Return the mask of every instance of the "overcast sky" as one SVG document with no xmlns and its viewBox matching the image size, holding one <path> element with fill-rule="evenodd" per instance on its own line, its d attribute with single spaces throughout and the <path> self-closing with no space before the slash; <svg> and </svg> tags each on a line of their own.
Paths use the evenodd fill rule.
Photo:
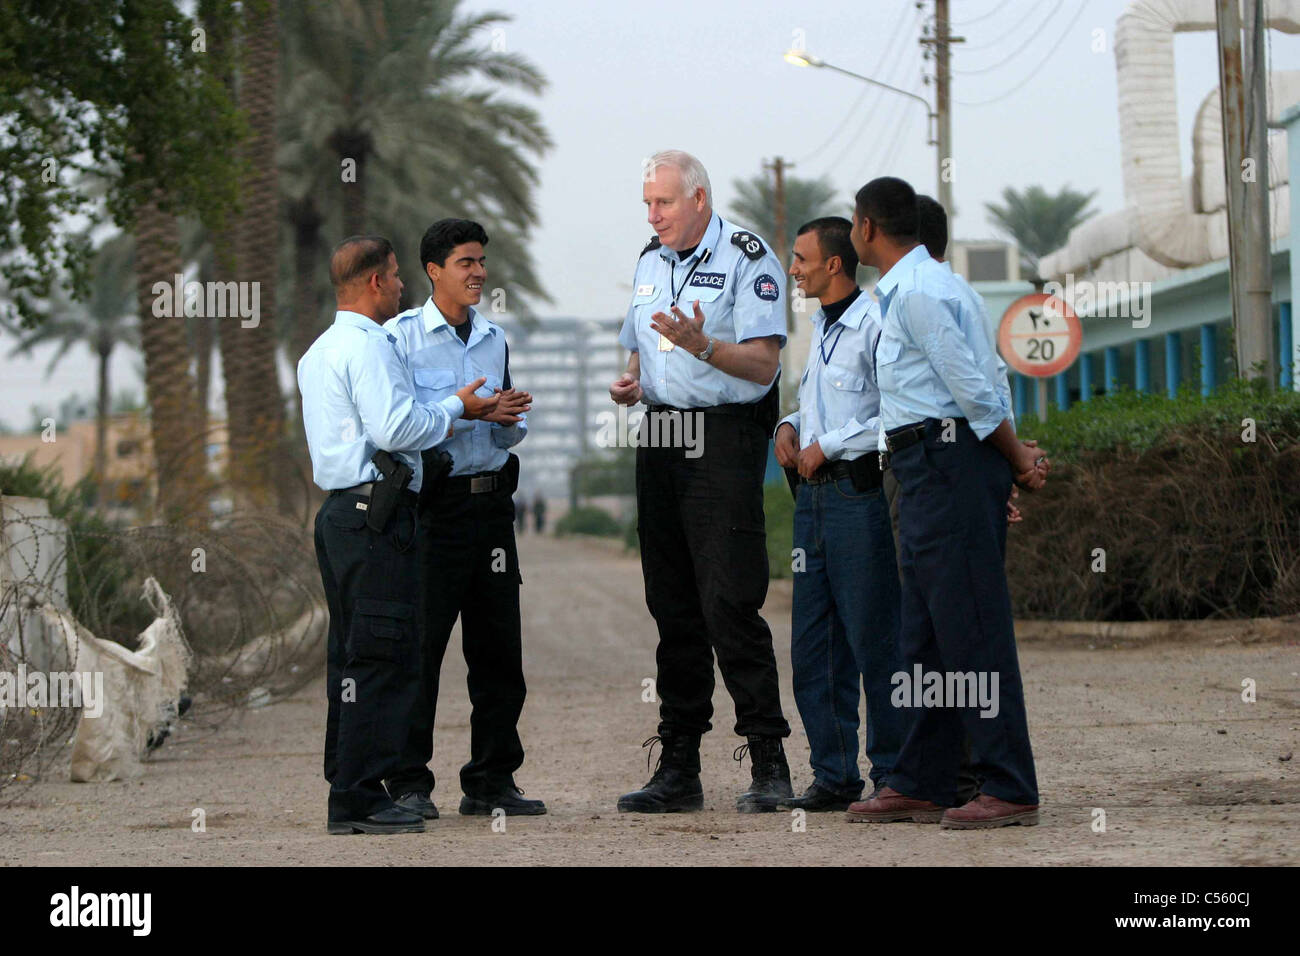
<svg viewBox="0 0 1300 956">
<path fill-rule="evenodd" d="M 710 172 L 717 208 L 724 214 L 735 195 L 732 180 L 756 174 L 762 161 L 780 155 L 796 164 L 792 176 L 828 175 L 841 192 L 846 213 L 855 189 L 876 175 L 895 174 L 934 194 L 935 148 L 926 145 L 926 118 L 919 103 L 830 71 L 789 66 L 780 55 L 796 41 L 828 63 L 931 97 L 918 38 L 931 2 L 919 11 L 914 0 L 804 0 L 659 0 L 655 4 L 545 0 L 466 0 L 465 10 L 499 10 L 514 17 L 499 39 L 538 66 L 551 84 L 535 103 L 556 145 L 542 165 L 533 256 L 554 303 L 550 314 L 598 317 L 624 313 L 637 254 L 651 234 L 640 199 L 641 160 L 660 148 L 681 147 L 698 155 Z M 955 238 L 994 236 L 983 207 L 1009 185 L 1098 190 L 1096 207 L 1109 212 L 1122 206 L 1113 30 L 1129 0 L 952 0 L 954 32 L 968 41 L 954 48 Z M 9 359 L 7 340 L 0 351 L 0 421 L 25 427 L 32 403 L 52 406 L 72 391 L 94 395 L 94 365 L 87 353 L 73 352 L 45 382 L 46 352 L 35 359 Z M 1218 82 L 1213 33 L 1179 35 L 1175 44 L 1184 167 L 1190 173 L 1190 129 L 1196 108 Z M 1300 40 L 1272 32 L 1273 69 L 1293 69 L 1300 65 Z M 115 387 L 140 390 L 138 355 L 122 353 L 114 362 Z M 410 229 L 417 236 L 428 223 L 415 218 Z M 1093 50 L 1100 29 L 1105 51 Z"/>
</svg>

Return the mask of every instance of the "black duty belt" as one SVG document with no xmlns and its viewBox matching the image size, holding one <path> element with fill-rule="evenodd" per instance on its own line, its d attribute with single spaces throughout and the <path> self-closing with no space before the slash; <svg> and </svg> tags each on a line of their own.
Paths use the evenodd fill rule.
<svg viewBox="0 0 1300 956">
<path fill-rule="evenodd" d="M 374 489 L 375 482 L 368 482 L 342 489 L 336 489 L 329 492 L 330 496 L 349 494 L 369 499 Z M 410 489 L 402 489 L 399 499 L 409 504 L 415 504 L 418 499 L 418 494 Z"/>
<path fill-rule="evenodd" d="M 492 492 L 506 488 L 506 479 L 501 470 L 490 472 L 485 472 L 469 475 L 449 477 L 445 479 L 440 490 L 445 493 L 460 494 L 476 494 Z"/>
</svg>

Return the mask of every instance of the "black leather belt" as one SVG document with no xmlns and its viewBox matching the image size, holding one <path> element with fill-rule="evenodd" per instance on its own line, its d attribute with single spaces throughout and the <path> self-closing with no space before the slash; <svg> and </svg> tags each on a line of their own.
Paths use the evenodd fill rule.
<svg viewBox="0 0 1300 956">
<path fill-rule="evenodd" d="M 880 455 L 880 467 L 882 471 L 888 469 L 890 456 L 920 442 L 925 436 L 927 428 L 942 427 L 946 420 L 929 418 L 921 422 L 898 427 L 887 431 L 885 435 L 886 452 Z M 968 424 L 968 420 L 964 418 L 951 419 L 955 424 L 962 425 Z"/>
<path fill-rule="evenodd" d="M 851 470 L 849 461 L 839 460 L 825 464 L 821 467 L 809 478 L 800 477 L 801 483 L 814 484 L 822 484 L 846 478 L 851 478 Z"/>
<path fill-rule="evenodd" d="M 762 399 L 757 402 L 751 403 L 729 403 L 706 407 L 685 409 L 667 405 L 657 404 L 647 406 L 649 412 L 665 412 L 686 414 L 698 412 L 708 414 L 714 414 L 727 415 L 757 420 L 761 417 L 761 411 Z"/>
</svg>

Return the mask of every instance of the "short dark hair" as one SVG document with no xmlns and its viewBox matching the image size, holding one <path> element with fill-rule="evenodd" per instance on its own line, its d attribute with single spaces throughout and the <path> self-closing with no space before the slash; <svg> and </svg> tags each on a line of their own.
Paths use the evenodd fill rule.
<svg viewBox="0 0 1300 956">
<path fill-rule="evenodd" d="M 852 223 L 848 219 L 838 216 L 828 216 L 815 219 L 799 227 L 796 235 L 800 236 L 810 232 L 815 233 L 821 253 L 824 258 L 839 257 L 845 274 L 852 280 L 855 276 L 859 261 L 851 240 Z"/>
<path fill-rule="evenodd" d="M 490 242 L 487 233 L 480 224 L 471 220 L 454 218 L 444 218 L 430 225 L 421 239 L 420 252 L 422 268 L 427 276 L 427 265 L 432 262 L 440 266 L 445 266 L 447 258 L 453 249 L 460 244 L 477 242 L 485 246 Z"/>
<path fill-rule="evenodd" d="M 353 235 L 339 242 L 332 251 L 330 261 L 330 278 L 335 290 L 340 291 L 358 279 L 368 279 L 370 275 L 386 267 L 390 256 L 394 254 L 394 248 L 387 238 L 376 235 Z"/>
<path fill-rule="evenodd" d="M 919 195 L 917 199 L 918 215 L 918 239 L 926 248 L 931 257 L 939 259 L 944 257 L 949 242 L 947 210 L 936 200 L 928 195 Z"/>
<path fill-rule="evenodd" d="M 895 177 L 880 177 L 865 184 L 856 194 L 855 207 L 859 219 L 869 219 L 883 233 L 893 239 L 916 240 L 918 232 L 916 192 L 906 181 Z"/>
</svg>

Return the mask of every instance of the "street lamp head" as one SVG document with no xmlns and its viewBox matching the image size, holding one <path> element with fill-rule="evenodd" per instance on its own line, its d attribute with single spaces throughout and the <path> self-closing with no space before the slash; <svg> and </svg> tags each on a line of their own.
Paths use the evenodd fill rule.
<svg viewBox="0 0 1300 956">
<path fill-rule="evenodd" d="M 822 66 L 822 61 L 806 51 L 792 49 L 784 54 L 784 59 L 790 64 L 801 67 L 816 66 Z"/>
</svg>

